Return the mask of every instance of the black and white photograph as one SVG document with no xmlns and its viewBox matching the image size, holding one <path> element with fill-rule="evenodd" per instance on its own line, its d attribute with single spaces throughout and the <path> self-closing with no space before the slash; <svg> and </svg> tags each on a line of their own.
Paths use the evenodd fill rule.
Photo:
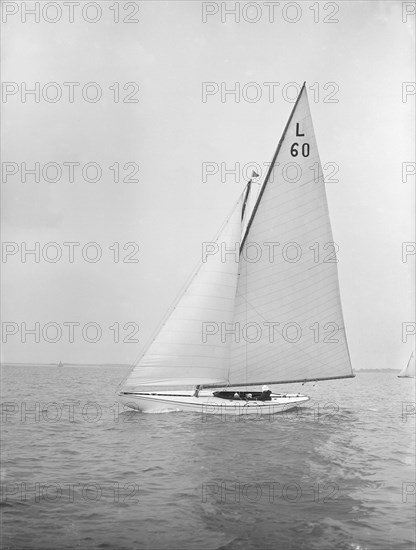
<svg viewBox="0 0 416 550">
<path fill-rule="evenodd" d="M 193 0 L 1 0 L 1 550 L 416 550 L 415 386 L 415 98 L 415 1 L 392 0 L 202 1 Z"/>
</svg>

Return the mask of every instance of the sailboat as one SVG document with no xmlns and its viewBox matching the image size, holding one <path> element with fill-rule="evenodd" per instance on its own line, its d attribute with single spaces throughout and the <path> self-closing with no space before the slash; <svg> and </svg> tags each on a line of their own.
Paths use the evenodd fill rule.
<svg viewBox="0 0 416 550">
<path fill-rule="evenodd" d="M 309 397 L 299 393 L 277 392 L 268 385 L 339 379 L 353 377 L 342 312 L 337 271 L 336 245 L 333 241 L 322 170 L 313 129 L 305 82 L 296 101 L 263 182 L 256 197 L 252 180 L 246 186 L 214 241 L 206 247 L 205 255 L 138 362 L 118 387 L 117 396 L 124 405 L 143 412 L 186 411 L 220 414 L 257 414 L 287 411 L 308 401 Z"/>
<path fill-rule="evenodd" d="M 58 365 L 58 367 L 63 367 L 63 363 L 60 361 Z"/>
<path fill-rule="evenodd" d="M 415 361 L 414 352 L 412 352 L 410 356 L 406 366 L 402 369 L 398 376 L 398 377 L 403 378 L 414 378 L 415 376 Z"/>
</svg>

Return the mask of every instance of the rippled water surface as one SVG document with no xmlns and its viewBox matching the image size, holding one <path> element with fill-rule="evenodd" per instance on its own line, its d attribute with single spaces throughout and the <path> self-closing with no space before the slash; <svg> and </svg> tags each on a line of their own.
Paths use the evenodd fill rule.
<svg viewBox="0 0 416 550">
<path fill-rule="evenodd" d="M 355 379 L 293 386 L 289 390 L 306 392 L 313 400 L 301 410 L 258 420 L 202 416 L 195 413 L 146 414 L 124 412 L 114 399 L 114 389 L 126 373 L 124 368 L 79 367 L 6 367 L 1 368 L 3 385 L 2 549 L 26 549 L 109 548 L 114 549 L 195 550 L 199 549 L 310 550 L 411 549 L 415 547 L 414 379 L 399 379 L 394 373 L 359 373 Z"/>
</svg>

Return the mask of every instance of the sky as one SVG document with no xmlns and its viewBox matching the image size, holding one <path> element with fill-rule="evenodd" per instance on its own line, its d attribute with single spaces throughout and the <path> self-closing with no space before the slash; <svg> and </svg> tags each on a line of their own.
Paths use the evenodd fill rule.
<svg viewBox="0 0 416 550">
<path fill-rule="evenodd" d="M 35 2 L 3 2 L 2 45 L 2 361 L 40 363 L 134 363 L 201 256 L 201 243 L 211 240 L 241 193 L 254 163 L 261 168 L 271 159 L 302 82 L 306 82 L 318 146 L 324 170 L 334 241 L 339 245 L 338 265 L 343 311 L 353 368 L 401 368 L 410 354 L 414 340 L 402 337 L 403 323 L 414 323 L 414 254 L 402 259 L 402 243 L 414 243 L 414 70 L 414 16 L 410 1 L 277 2 L 273 14 L 264 2 L 240 2 L 229 12 L 234 2 L 167 1 L 97 2 L 87 9 L 75 6 L 72 17 L 64 3 L 60 14 L 51 2 L 40 2 L 38 21 L 29 12 Z M 39 163 L 39 181 L 23 168 L 32 169 Z M 39 256 L 23 253 L 39 245 Z M 38 94 L 24 93 L 38 84 Z"/>
</svg>

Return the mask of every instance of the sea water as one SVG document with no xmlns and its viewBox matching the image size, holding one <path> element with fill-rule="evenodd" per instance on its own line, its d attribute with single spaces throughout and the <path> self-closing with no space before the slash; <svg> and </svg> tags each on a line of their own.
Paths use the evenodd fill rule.
<svg viewBox="0 0 416 550">
<path fill-rule="evenodd" d="M 3 366 L 2 371 L 3 392 L 2 399 L 2 549 L 50 549 L 95 548 L 169 550 L 225 549 L 322 550 L 406 550 L 415 548 L 415 379 L 397 379 L 397 373 L 360 373 L 353 379 L 271 388 L 277 391 L 300 391 L 311 396 L 311 401 L 301 409 L 270 417 L 224 417 L 193 413 L 145 414 L 125 411 L 115 400 L 114 390 L 127 371 L 120 367 L 89 367 Z"/>
</svg>

